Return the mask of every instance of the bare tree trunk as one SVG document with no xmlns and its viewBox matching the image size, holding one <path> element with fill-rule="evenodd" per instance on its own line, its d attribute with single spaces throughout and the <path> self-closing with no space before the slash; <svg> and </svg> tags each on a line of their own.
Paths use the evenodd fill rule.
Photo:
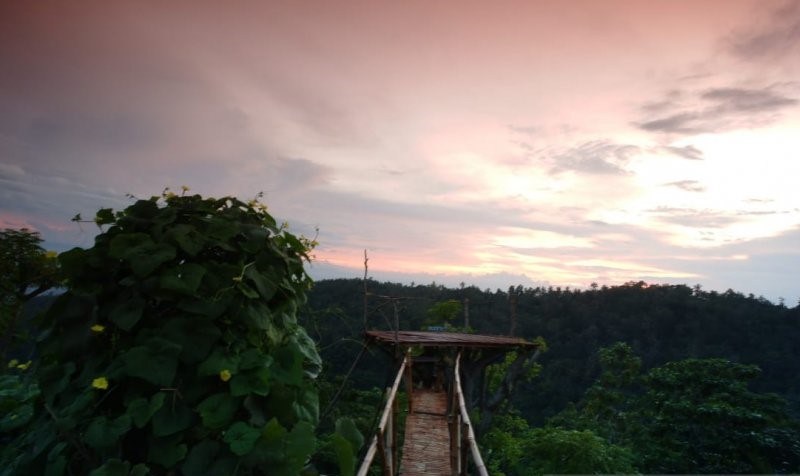
<svg viewBox="0 0 800 476">
<path fill-rule="evenodd" d="M 513 287 L 510 287 L 509 290 L 509 296 L 508 296 L 510 308 L 510 326 L 509 335 L 514 337 L 516 328 L 517 320 L 517 315 L 516 315 L 518 295 Z"/>
<path fill-rule="evenodd" d="M 364 249 L 364 267 L 363 290 L 363 327 L 365 332 L 367 330 L 368 304 L 368 291 L 367 287 L 368 267 L 368 262 L 367 251 L 368 250 Z"/>
<path fill-rule="evenodd" d="M 469 329 L 469 298 L 464 298 L 464 325 L 465 329 Z"/>
</svg>

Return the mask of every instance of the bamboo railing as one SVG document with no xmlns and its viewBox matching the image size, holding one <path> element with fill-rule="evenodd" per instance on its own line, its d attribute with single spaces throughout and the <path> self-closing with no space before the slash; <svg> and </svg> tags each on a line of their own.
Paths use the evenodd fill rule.
<svg viewBox="0 0 800 476">
<path fill-rule="evenodd" d="M 397 403 L 397 392 L 405 372 L 408 397 L 408 411 L 412 410 L 411 373 L 411 359 L 409 351 L 405 356 L 399 369 L 393 385 L 389 390 L 386 403 L 376 433 L 358 470 L 357 476 L 366 476 L 372 464 L 376 454 L 381 454 L 382 471 L 384 476 L 394 476 L 398 473 L 399 465 L 397 443 L 397 418 L 399 410 Z"/>
<path fill-rule="evenodd" d="M 397 418 L 399 411 L 397 400 L 397 395 L 401 380 L 405 377 L 408 401 L 408 412 L 413 412 L 411 358 L 410 351 L 405 355 L 392 387 L 388 389 L 386 401 L 376 433 L 373 437 L 356 476 L 367 476 L 376 455 L 380 455 L 383 476 L 396 476 L 399 471 L 399 464 L 397 442 Z M 451 472 L 452 476 L 464 476 L 468 474 L 470 460 L 477 476 L 489 476 L 477 445 L 475 434 L 467 411 L 460 378 L 460 365 L 461 353 L 459 352 L 455 361 L 454 378 L 451 393 L 450 417 L 449 421 Z"/>
<path fill-rule="evenodd" d="M 453 403 L 451 407 L 453 416 L 450 423 L 451 449 L 451 474 L 456 476 L 466 475 L 470 456 L 476 473 L 481 476 L 489 476 L 479 450 L 473 428 L 467 411 L 460 378 L 460 369 L 461 351 L 456 358 L 454 373 L 454 388 L 452 393 Z"/>
</svg>

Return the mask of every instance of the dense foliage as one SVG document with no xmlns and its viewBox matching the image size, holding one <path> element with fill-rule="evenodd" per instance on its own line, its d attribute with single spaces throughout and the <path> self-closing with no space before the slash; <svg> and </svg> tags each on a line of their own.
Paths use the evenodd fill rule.
<svg viewBox="0 0 800 476">
<path fill-rule="evenodd" d="M 557 288 L 516 288 L 492 291 L 466 286 L 454 290 L 437 285 L 407 285 L 369 281 L 368 328 L 390 328 L 393 310 L 383 296 L 399 297 L 401 329 L 421 329 L 430 324 L 434 311 L 458 301 L 468 307 L 470 327 L 480 334 L 507 334 L 510 328 L 510 294 L 516 296 L 517 334 L 530 339 L 542 335 L 550 350 L 539 359 L 539 375 L 516 389 L 510 417 L 497 416 L 493 429 L 483 436 L 482 445 L 494 472 L 515 475 L 575 472 L 717 473 L 730 472 L 788 472 L 800 470 L 800 439 L 796 430 L 800 393 L 800 306 L 790 308 L 758 297 L 729 291 L 721 293 L 683 285 L 649 285 L 640 282 L 611 287 L 595 287 L 583 291 Z M 343 374 L 360 348 L 358 339 L 363 326 L 363 282 L 355 279 L 317 282 L 300 317 L 321 345 L 327 375 Z M 359 363 L 356 384 L 366 388 L 383 385 L 387 360 L 377 353 Z M 445 321 L 460 325 L 460 318 L 450 313 Z"/>
<path fill-rule="evenodd" d="M 602 374 L 577 405 L 571 405 L 547 423 L 550 427 L 590 431 L 612 443 L 631 448 L 639 471 L 656 474 L 699 473 L 709 474 L 742 473 L 792 473 L 800 469 L 800 422 L 791 418 L 786 411 L 785 401 L 777 395 L 756 393 L 747 387 L 759 372 L 757 366 L 740 364 L 717 358 L 700 359 L 692 358 L 667 363 L 644 374 L 639 374 L 639 360 L 626 344 L 619 343 L 601 350 Z"/>
<path fill-rule="evenodd" d="M 517 334 L 530 340 L 542 335 L 550 349 L 538 362 L 542 365 L 541 376 L 515 393 L 515 404 L 532 424 L 540 424 L 563 409 L 567 403 L 577 401 L 600 373 L 599 350 L 618 342 L 628 342 L 646 369 L 687 358 L 725 358 L 734 362 L 757 365 L 762 371 L 751 383 L 753 391 L 778 393 L 789 401 L 791 414 L 800 414 L 800 305 L 791 308 L 754 296 L 731 291 L 720 293 L 683 285 L 651 285 L 639 282 L 611 287 L 594 287 L 584 290 L 567 289 L 555 287 L 517 288 L 512 290 L 517 296 Z M 370 281 L 369 328 L 388 329 L 392 321 L 392 310 L 379 296 L 400 296 L 400 324 L 403 329 L 422 329 L 429 315 L 427 311 L 437 303 L 468 299 L 469 323 L 474 332 L 486 334 L 507 334 L 510 327 L 509 292 L 467 286 L 453 289 L 435 284 L 407 285 Z M 310 334 L 319 342 L 326 368 L 332 374 L 344 373 L 360 349 L 363 309 L 363 285 L 360 279 L 317 281 L 300 316 Z M 365 387 L 384 385 L 385 360 L 377 353 L 360 364 L 358 383 Z M 458 318 L 452 324 L 461 325 Z"/>
<path fill-rule="evenodd" d="M 47 252 L 41 247 L 42 239 L 38 232 L 23 228 L 19 230 L 7 229 L 0 231 L 0 364 L 12 359 L 15 355 L 25 353 L 18 349 L 19 344 L 23 344 L 30 339 L 20 321 L 23 305 L 31 299 L 42 294 L 57 284 L 59 279 L 57 264 L 54 252 Z M 23 358 L 28 356 L 16 355 Z"/>
<path fill-rule="evenodd" d="M 321 366 L 315 345 L 295 319 L 311 283 L 303 267 L 312 243 L 285 231 L 257 200 L 247 203 L 228 197 L 217 199 L 169 194 L 139 201 L 122 211 L 100 210 L 94 221 L 104 229 L 90 249 L 74 248 L 58 257 L 66 280 L 66 292 L 58 297 L 42 318 L 36 384 L 24 379 L 3 380 L 4 396 L 11 391 L 22 405 L 13 411 L 17 427 L 5 427 L 1 474 L 80 474 L 107 475 L 179 474 L 189 475 L 246 474 L 294 475 L 306 465 L 317 444 L 314 433 L 319 411 L 317 388 L 312 381 Z"/>
</svg>

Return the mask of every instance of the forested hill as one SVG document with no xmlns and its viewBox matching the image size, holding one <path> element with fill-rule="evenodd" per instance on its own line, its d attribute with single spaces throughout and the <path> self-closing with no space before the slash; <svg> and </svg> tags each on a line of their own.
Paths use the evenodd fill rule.
<svg viewBox="0 0 800 476">
<path fill-rule="evenodd" d="M 540 360 L 543 370 L 540 376 L 517 392 L 515 404 L 530 421 L 538 423 L 562 410 L 568 402 L 578 401 L 598 375 L 597 350 L 620 341 L 628 343 L 641 358 L 645 369 L 690 357 L 719 357 L 742 363 L 759 365 L 763 372 L 753 385 L 754 391 L 778 393 L 790 401 L 792 414 L 800 414 L 800 314 L 800 305 L 789 308 L 752 295 L 745 295 L 731 291 L 720 293 L 682 285 L 651 285 L 641 282 L 610 287 L 602 286 L 580 291 L 555 287 L 517 288 L 491 291 L 471 286 L 451 289 L 438 285 L 407 285 L 368 281 L 368 328 L 388 329 L 394 317 L 393 302 L 386 297 L 396 297 L 401 329 L 420 329 L 436 317 L 429 310 L 440 302 L 468 300 L 470 326 L 476 333 L 509 334 L 512 305 L 516 301 L 516 334 L 525 338 L 544 337 L 550 349 Z M 329 376 L 345 372 L 360 348 L 359 340 L 363 325 L 363 281 L 356 279 L 320 280 L 314 286 L 302 318 L 310 333 L 319 343 Z M 385 371 L 381 359 L 371 358 L 359 363 L 356 382 L 365 387 L 384 384 Z M 463 312 L 450 324 L 463 326 Z"/>
</svg>

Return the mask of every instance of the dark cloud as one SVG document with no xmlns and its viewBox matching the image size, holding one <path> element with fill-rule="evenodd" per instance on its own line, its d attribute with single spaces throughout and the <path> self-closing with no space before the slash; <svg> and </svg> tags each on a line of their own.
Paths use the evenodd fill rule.
<svg viewBox="0 0 800 476">
<path fill-rule="evenodd" d="M 627 174 L 625 167 L 632 156 L 641 150 L 636 146 L 624 144 L 618 144 L 605 140 L 598 140 L 584 143 L 576 147 L 552 156 L 552 164 L 551 173 L 555 174 L 567 171 L 572 171 L 589 174 Z"/>
<path fill-rule="evenodd" d="M 729 50 L 734 56 L 753 61 L 774 61 L 775 59 L 788 57 L 796 59 L 800 53 L 800 0 L 790 0 L 772 12 L 767 21 L 754 28 L 743 31 L 737 32 L 733 38 L 729 40 Z"/>
<path fill-rule="evenodd" d="M 733 214 L 716 210 L 681 208 L 668 207 L 664 206 L 651 210 L 648 212 L 666 222 L 688 227 L 693 228 L 723 228 L 740 220 Z"/>
<path fill-rule="evenodd" d="M 745 127 L 756 127 L 772 121 L 776 115 L 791 107 L 796 106 L 800 101 L 780 90 L 787 88 L 787 85 L 775 85 L 762 88 L 735 88 L 731 87 L 706 89 L 693 94 L 695 104 L 687 107 L 685 103 L 672 102 L 671 108 L 669 99 L 660 102 L 659 110 L 664 112 L 664 116 L 654 119 L 646 119 L 635 124 L 640 128 L 652 132 L 691 134 L 733 129 Z M 653 111 L 652 104 L 645 104 L 642 111 L 648 115 Z"/>
<path fill-rule="evenodd" d="M 661 150 L 672 155 L 676 155 L 689 160 L 703 160 L 703 151 L 697 148 L 692 145 L 687 145 L 685 146 L 667 146 L 661 147 Z"/>
<path fill-rule="evenodd" d="M 657 119 L 638 123 L 639 127 L 645 130 L 655 132 L 689 133 L 700 132 L 695 122 L 699 114 L 692 112 L 681 112 Z"/>
<path fill-rule="evenodd" d="M 694 180 L 681 180 L 683 181 L 678 181 L 667 183 L 666 182 L 665 186 L 675 187 L 685 191 L 692 192 L 703 192 L 707 189 L 699 182 Z"/>
<path fill-rule="evenodd" d="M 713 289 L 722 290 L 732 287 L 739 291 L 765 296 L 775 302 L 781 297 L 787 298 L 787 304 L 793 305 L 800 294 L 797 284 L 800 267 L 800 256 L 796 253 L 797 245 L 800 241 L 800 228 L 794 227 L 777 235 L 748 241 L 728 244 L 715 249 L 712 254 L 723 257 L 738 256 L 742 259 L 713 259 L 706 250 L 694 250 L 692 259 L 685 260 L 680 265 L 682 269 L 704 276 L 701 281 L 704 287 Z"/>
<path fill-rule="evenodd" d="M 713 112 L 720 113 L 751 113 L 772 112 L 798 103 L 797 99 L 784 96 L 770 89 L 717 88 L 706 90 L 701 94 L 701 98 L 715 102 Z"/>
<path fill-rule="evenodd" d="M 680 208 L 664 206 L 649 210 L 649 213 L 667 222 L 698 229 L 723 228 L 735 223 L 745 221 L 749 218 L 756 218 L 765 216 L 776 215 L 796 214 L 798 212 L 792 210 L 770 209 L 753 210 L 749 209 L 727 210 Z M 699 192 L 705 190 L 698 182 L 688 180 L 669 183 L 664 185 L 677 187 L 688 191 Z"/>
</svg>

